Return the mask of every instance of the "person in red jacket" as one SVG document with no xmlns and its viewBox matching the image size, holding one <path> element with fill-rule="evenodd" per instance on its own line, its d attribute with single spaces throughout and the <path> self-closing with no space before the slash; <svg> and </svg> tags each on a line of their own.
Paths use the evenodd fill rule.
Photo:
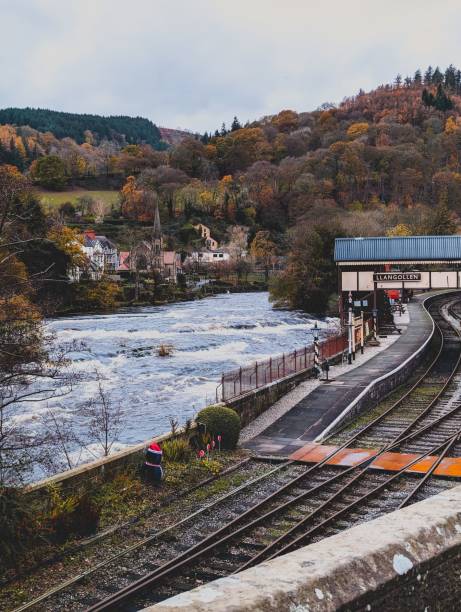
<svg viewBox="0 0 461 612">
<path fill-rule="evenodd" d="M 163 454 L 162 450 L 158 443 L 154 442 L 146 449 L 145 460 L 143 467 L 144 472 L 150 482 L 159 483 L 163 479 L 164 475 L 163 469 L 161 465 Z"/>
</svg>

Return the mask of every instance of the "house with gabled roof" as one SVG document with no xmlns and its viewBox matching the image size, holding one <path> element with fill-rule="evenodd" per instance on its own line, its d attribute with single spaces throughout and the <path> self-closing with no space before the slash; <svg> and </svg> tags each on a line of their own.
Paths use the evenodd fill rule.
<svg viewBox="0 0 461 612">
<path fill-rule="evenodd" d="M 118 253 L 116 244 L 105 236 L 103 235 L 96 235 L 95 230 L 86 230 L 83 235 L 83 249 L 89 260 L 102 274 L 109 273 L 107 274 L 114 273 L 118 270 L 119 262 Z"/>
</svg>

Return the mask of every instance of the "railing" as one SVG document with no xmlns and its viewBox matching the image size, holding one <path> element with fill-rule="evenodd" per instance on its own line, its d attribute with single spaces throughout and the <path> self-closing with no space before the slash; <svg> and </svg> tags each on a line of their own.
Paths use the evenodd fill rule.
<svg viewBox="0 0 461 612">
<path fill-rule="evenodd" d="M 313 343 L 295 351 L 252 364 L 223 374 L 216 391 L 216 401 L 226 401 L 292 374 L 314 367 L 314 352 Z M 347 347 L 347 336 L 342 334 L 329 337 L 319 343 L 320 355 L 320 363 L 344 351 Z"/>
</svg>

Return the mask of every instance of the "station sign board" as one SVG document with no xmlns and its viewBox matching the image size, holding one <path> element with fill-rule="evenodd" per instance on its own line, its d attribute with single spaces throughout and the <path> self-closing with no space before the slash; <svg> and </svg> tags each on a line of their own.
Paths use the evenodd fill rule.
<svg viewBox="0 0 461 612">
<path fill-rule="evenodd" d="M 373 282 L 391 282 L 395 281 L 402 282 L 416 282 L 421 281 L 421 272 L 377 272 L 373 274 Z"/>
</svg>

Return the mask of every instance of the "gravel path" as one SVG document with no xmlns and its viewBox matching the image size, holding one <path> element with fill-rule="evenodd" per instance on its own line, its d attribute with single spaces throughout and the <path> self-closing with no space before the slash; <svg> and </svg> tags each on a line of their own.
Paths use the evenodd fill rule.
<svg viewBox="0 0 461 612">
<path fill-rule="evenodd" d="M 262 433 L 265 429 L 290 410 L 299 402 L 313 391 L 318 386 L 323 383 L 317 379 L 312 378 L 301 383 L 294 389 L 285 395 L 267 410 L 248 425 L 242 429 L 239 441 L 242 444 Z M 365 346 L 365 350 L 363 356 L 357 351 L 355 361 L 350 365 L 346 362 L 336 365 L 330 367 L 329 378 L 335 378 L 363 364 L 387 348 L 401 336 L 394 334 L 384 338 L 379 338 L 380 346 Z M 400 328 L 404 328 L 408 326 L 409 322 L 408 308 L 405 314 L 401 315 L 397 313 L 394 316 L 395 323 Z"/>
</svg>

